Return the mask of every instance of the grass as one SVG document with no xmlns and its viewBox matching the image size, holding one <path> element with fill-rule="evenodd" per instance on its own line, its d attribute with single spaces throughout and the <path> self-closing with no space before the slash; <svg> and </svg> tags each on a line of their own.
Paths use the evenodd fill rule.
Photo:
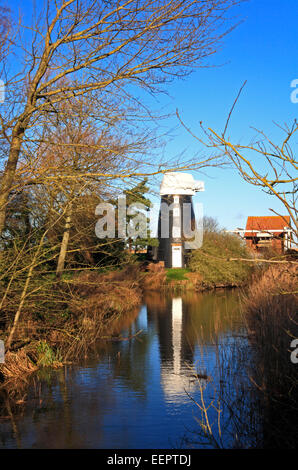
<svg viewBox="0 0 298 470">
<path fill-rule="evenodd" d="M 37 360 L 36 362 L 38 366 L 44 367 L 48 367 L 52 366 L 52 367 L 63 364 L 62 363 L 62 359 L 60 356 L 58 351 L 54 351 L 48 344 L 46 341 L 40 341 L 37 345 L 36 350 L 37 356 Z"/>
<path fill-rule="evenodd" d="M 188 280 L 187 276 L 186 278 L 185 275 L 186 273 L 190 272 L 190 269 L 180 268 L 168 268 L 170 269 L 166 269 L 166 279 L 169 281 L 173 281 Z"/>
</svg>

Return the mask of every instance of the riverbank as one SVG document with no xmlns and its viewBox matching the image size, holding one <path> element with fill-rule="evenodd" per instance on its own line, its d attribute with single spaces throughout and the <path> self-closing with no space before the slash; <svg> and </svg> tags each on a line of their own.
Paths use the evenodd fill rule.
<svg viewBox="0 0 298 470">
<path fill-rule="evenodd" d="M 188 281 L 187 276 L 192 273 L 187 270 L 181 270 L 179 275 L 174 271 L 165 270 L 162 266 L 142 264 L 103 274 L 82 272 L 73 277 L 67 276 L 54 286 L 60 291 L 54 297 L 67 299 L 68 305 L 61 314 L 49 312 L 45 323 L 35 315 L 20 323 L 17 336 L 11 352 L 7 353 L 3 386 L 10 396 L 10 405 L 21 406 L 26 402 L 26 388 L 32 373 L 47 374 L 54 369 L 70 363 L 85 363 L 85 359 L 89 360 L 101 340 L 113 340 L 106 343 L 114 350 L 115 344 L 125 344 L 131 341 L 118 341 L 124 325 L 132 338 L 137 333 L 138 357 L 142 355 L 144 340 L 141 332 L 143 324 L 139 323 L 134 329 L 130 327 L 137 317 L 140 304 L 144 301 L 148 308 L 147 314 L 152 320 L 159 311 L 171 312 L 170 299 L 177 296 L 174 287 L 162 289 L 162 281 L 170 277 L 170 283 Z M 187 344 L 193 336 L 193 327 L 195 322 L 200 333 L 209 336 L 209 301 L 216 298 L 211 311 L 218 315 L 213 336 L 224 320 L 223 312 L 215 307 L 222 297 L 232 295 L 240 301 L 234 311 L 242 311 L 248 334 L 245 339 L 251 347 L 252 356 L 243 354 L 243 336 L 233 343 L 229 368 L 237 359 L 240 371 L 248 368 L 248 385 L 260 398 L 260 408 L 254 411 L 261 420 L 261 447 L 295 447 L 298 438 L 296 429 L 298 384 L 297 365 L 290 362 L 291 352 L 290 342 L 293 337 L 298 338 L 297 297 L 295 293 L 297 270 L 296 266 L 281 264 L 257 273 L 246 291 L 246 298 L 241 290 L 216 292 L 199 293 L 196 289 L 185 288 L 177 295 L 183 297 L 185 312 L 196 311 L 187 329 Z M 128 361 L 121 348 L 114 358 L 116 368 Z M 154 278 L 160 289 L 145 290 L 146 283 Z M 31 341 L 22 346 L 21 340 L 26 341 L 25 331 L 29 334 L 29 319 L 31 323 Z M 239 415 L 243 405 L 243 401 L 239 401 Z M 197 300 L 190 305 L 189 301 L 192 297 Z M 228 405 L 236 412 L 232 401 Z M 247 389 L 242 392 L 247 396 Z M 201 303 L 205 299 L 203 309 Z M 224 371 L 231 369 L 224 367 Z"/>
<path fill-rule="evenodd" d="M 249 283 L 252 271 L 251 265 L 239 268 L 239 262 L 224 261 L 214 274 L 214 260 L 197 263 L 199 254 L 195 254 L 195 260 L 190 269 L 165 269 L 162 263 L 136 262 L 120 269 L 105 272 L 91 271 L 82 271 L 76 274 L 65 273 L 60 281 L 45 275 L 32 280 L 32 292 L 24 307 L 14 335 L 13 341 L 5 359 L 5 364 L 0 366 L 0 379 L 4 386 L 13 381 L 26 381 L 26 375 L 44 367 L 60 367 L 81 357 L 87 357 L 90 350 L 100 340 L 113 337 L 114 327 L 118 319 L 140 305 L 144 293 L 168 291 L 169 292 L 195 291 L 199 292 L 221 288 L 243 287 Z M 1 323 L 2 337 L 8 338 L 17 306 L 13 289 L 6 299 L 3 308 L 5 321 Z M 237 282 L 235 275 L 240 269 L 242 273 Z"/>
<path fill-rule="evenodd" d="M 86 357 L 96 342 L 107 337 L 112 337 L 116 320 L 141 304 L 142 294 L 139 284 L 137 272 L 134 268 L 127 268 L 120 271 L 113 271 L 103 274 L 95 272 L 83 272 L 71 277 L 66 276 L 59 282 L 46 278 L 39 280 L 40 288 L 38 294 L 24 310 L 17 326 L 12 344 L 5 356 L 5 363 L 0 366 L 0 385 L 6 386 L 17 381 L 26 382 L 27 376 L 43 367 L 60 367 L 64 364 L 77 360 L 81 357 Z M 11 320 L 1 325 L 4 337 L 9 337 Z M 8 298 L 6 306 L 6 319 L 12 318 L 10 310 L 13 306 L 12 299 Z"/>
<path fill-rule="evenodd" d="M 135 263 L 118 270 L 111 270 L 104 273 L 84 271 L 74 275 L 67 273 L 58 281 L 52 277 L 42 276 L 32 283 L 32 289 L 37 288 L 37 293 L 28 298 L 17 326 L 11 346 L 5 357 L 5 364 L 0 365 L 0 386 L 8 386 L 17 382 L 26 382 L 27 376 L 43 367 L 60 367 L 81 357 L 86 357 L 96 342 L 113 336 L 113 331 L 118 319 L 140 305 L 144 293 L 155 291 L 202 291 L 220 287 L 237 287 L 228 283 L 211 284 L 204 282 L 200 273 L 192 272 L 188 269 L 181 270 L 165 269 L 162 263 Z M 3 309 L 5 313 L 6 322 L 1 323 L 2 337 L 8 338 L 15 312 L 17 308 L 14 298 L 14 292 L 11 290 L 11 296 L 7 296 Z"/>
<path fill-rule="evenodd" d="M 146 290 L 156 290 L 160 289 L 173 290 L 195 290 L 200 292 L 213 289 L 241 287 L 248 285 L 254 272 L 260 268 L 259 263 L 255 263 L 254 254 L 248 250 L 244 242 L 238 236 L 232 235 L 223 231 L 211 231 L 205 230 L 202 245 L 199 249 L 192 250 L 189 256 L 187 269 L 177 268 L 164 268 L 162 263 L 150 264 L 147 268 L 145 277 L 143 283 Z"/>
<path fill-rule="evenodd" d="M 164 268 L 163 263 L 151 263 L 147 266 L 146 271 L 142 277 L 141 282 L 142 289 L 145 291 L 154 291 L 167 290 L 165 291 L 193 290 L 199 292 L 222 288 L 228 288 L 243 287 L 248 285 L 251 279 L 252 274 L 256 269 L 252 266 L 247 266 L 245 277 L 244 275 L 237 280 L 236 278 L 228 278 L 218 275 L 216 279 L 210 279 L 205 276 L 197 269 L 193 270 L 189 269 L 175 268 Z M 234 262 L 235 266 L 238 263 Z"/>
</svg>

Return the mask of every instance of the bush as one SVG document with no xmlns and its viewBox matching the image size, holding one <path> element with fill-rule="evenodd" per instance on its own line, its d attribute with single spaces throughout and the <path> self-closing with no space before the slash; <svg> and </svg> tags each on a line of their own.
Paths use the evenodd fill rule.
<svg viewBox="0 0 298 470">
<path fill-rule="evenodd" d="M 202 247 L 192 252 L 190 260 L 190 269 L 200 274 L 202 278 L 202 283 L 206 286 L 212 287 L 229 285 L 232 286 L 239 286 L 245 283 L 250 277 L 252 271 L 252 267 L 251 263 L 240 261 L 229 261 L 230 258 L 249 258 L 251 257 L 243 241 L 238 236 L 229 234 L 222 231 L 218 232 L 205 231 L 204 238 Z"/>
</svg>

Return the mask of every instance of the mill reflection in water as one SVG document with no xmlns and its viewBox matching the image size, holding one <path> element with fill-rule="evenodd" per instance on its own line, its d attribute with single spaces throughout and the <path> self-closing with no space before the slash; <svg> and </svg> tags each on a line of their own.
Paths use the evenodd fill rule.
<svg viewBox="0 0 298 470">
<path fill-rule="evenodd" d="M 240 328 L 239 306 L 236 292 L 222 292 L 217 294 L 211 293 L 203 294 L 189 293 L 175 297 L 156 294 L 146 298 L 148 322 L 154 322 L 159 342 L 161 384 L 166 400 L 178 403 L 189 402 L 189 394 L 198 390 L 198 380 L 203 388 L 208 380 L 207 370 L 212 373 L 215 365 L 215 357 L 210 350 L 214 349 L 214 343 L 215 337 L 228 335 Z"/>
<path fill-rule="evenodd" d="M 115 335 L 120 334 L 123 340 L 99 345 L 95 354 L 86 363 L 56 371 L 45 371 L 38 377 L 33 378 L 28 391 L 28 402 L 20 409 L 11 405 L 10 418 L 4 402 L 2 408 L 6 418 L 0 420 L 0 448 L 20 447 L 29 448 L 128 448 L 175 448 L 187 447 L 187 436 L 190 430 L 195 432 L 198 426 L 195 420 L 198 410 L 191 398 L 199 400 L 201 385 L 210 396 L 209 377 L 213 376 L 213 386 L 220 386 L 214 373 L 218 365 L 218 345 L 224 349 L 243 328 L 239 311 L 239 295 L 236 290 L 198 294 L 191 291 L 180 296 L 153 292 L 147 293 L 141 308 L 115 324 Z M 229 388 L 233 387 L 233 374 L 229 374 Z"/>
</svg>

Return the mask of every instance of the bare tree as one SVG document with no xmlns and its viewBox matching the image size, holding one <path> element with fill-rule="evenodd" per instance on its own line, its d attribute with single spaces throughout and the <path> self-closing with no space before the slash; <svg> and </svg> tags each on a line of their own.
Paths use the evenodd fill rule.
<svg viewBox="0 0 298 470">
<path fill-rule="evenodd" d="M 201 135 L 196 134 L 190 129 L 185 124 L 177 111 L 178 118 L 187 131 L 201 143 L 208 148 L 216 151 L 217 156 L 224 159 L 232 164 L 238 171 L 241 177 L 247 182 L 258 187 L 265 192 L 279 200 L 290 217 L 292 229 L 298 237 L 297 202 L 298 179 L 297 175 L 298 165 L 297 157 L 293 148 L 293 138 L 297 135 L 298 125 L 296 119 L 291 126 L 284 126 L 276 125 L 282 133 L 281 143 L 276 143 L 261 130 L 255 129 L 257 136 L 252 142 L 248 144 L 232 143 L 226 134 L 233 111 L 246 82 L 242 86 L 230 110 L 224 129 L 222 133 L 216 131 L 210 127 L 206 128 L 200 122 L 201 130 Z M 269 209 L 273 212 L 282 217 L 286 214 L 279 214 L 275 210 Z M 285 226 L 288 222 L 285 219 Z"/>
<path fill-rule="evenodd" d="M 8 47 L 10 43 L 9 39 L 8 41 L 10 30 L 10 21 L 9 14 L 10 12 L 7 6 L 0 5 L 0 61 L 1 61 L 8 51 Z"/>
<path fill-rule="evenodd" d="M 237 169 L 242 178 L 247 182 L 262 189 L 265 192 L 275 197 L 281 202 L 287 213 L 290 217 L 292 228 L 295 232 L 296 236 L 298 235 L 297 204 L 298 179 L 297 175 L 298 165 L 298 161 L 291 146 L 291 141 L 297 132 L 298 128 L 296 120 L 291 127 L 282 128 L 284 134 L 281 143 L 275 143 L 262 131 L 258 131 L 258 139 L 251 144 L 244 145 L 232 143 L 227 139 L 213 130 L 209 128 L 209 140 L 208 144 L 217 149 L 230 160 Z M 276 213 L 273 209 L 269 209 L 273 212 Z M 286 219 L 284 224 L 287 225 Z M 285 214 L 277 214 L 282 216 Z"/>
<path fill-rule="evenodd" d="M 2 175 L 0 191 L 0 233 L 4 229 L 6 208 L 24 143 L 33 140 L 42 115 L 57 113 L 56 108 L 58 104 L 71 98 L 85 95 L 100 94 L 104 102 L 120 95 L 124 101 L 134 99 L 133 88 L 137 86 L 154 93 L 168 80 L 177 76 L 184 76 L 192 70 L 194 66 L 206 65 L 206 59 L 214 53 L 220 41 L 230 29 L 226 24 L 227 13 L 239 0 L 174 0 L 170 2 L 163 0 L 113 0 L 108 2 L 103 0 L 59 0 L 55 2 L 46 0 L 43 7 L 38 7 L 31 26 L 19 22 L 18 31 L 1 64 L 0 76 L 5 77 L 6 100 L 0 112 L 1 137 L 8 155 Z"/>
<path fill-rule="evenodd" d="M 59 103 L 57 107 L 58 114 L 47 118 L 41 131 L 39 146 L 33 146 L 33 155 L 28 146 L 25 154 L 21 159 L 16 175 L 16 181 L 18 185 L 18 193 L 22 192 L 22 188 L 30 188 L 31 198 L 35 201 L 34 205 L 40 207 L 38 211 L 41 216 L 39 224 L 44 224 L 49 227 L 47 237 L 53 243 L 60 247 L 60 251 L 57 264 L 57 276 L 60 277 L 63 271 L 70 238 L 73 245 L 80 245 L 82 253 L 91 260 L 88 243 L 94 244 L 95 237 L 94 230 L 94 213 L 96 205 L 101 201 L 108 200 L 116 195 L 120 190 L 112 181 L 112 175 L 121 171 L 129 172 L 136 168 L 136 162 L 130 156 L 135 152 L 143 152 L 146 141 L 141 134 L 139 140 L 135 133 L 131 138 L 122 133 L 120 127 L 104 129 L 99 129 L 90 117 L 96 111 L 96 103 L 90 102 L 84 96 Z M 90 228 L 86 224 L 78 223 L 77 216 L 81 219 L 84 212 L 86 222 L 91 209 L 93 215 Z M 66 215 L 57 223 L 61 213 Z M 85 233 L 80 233 L 82 226 Z M 35 215 L 32 210 L 31 217 Z"/>
</svg>

